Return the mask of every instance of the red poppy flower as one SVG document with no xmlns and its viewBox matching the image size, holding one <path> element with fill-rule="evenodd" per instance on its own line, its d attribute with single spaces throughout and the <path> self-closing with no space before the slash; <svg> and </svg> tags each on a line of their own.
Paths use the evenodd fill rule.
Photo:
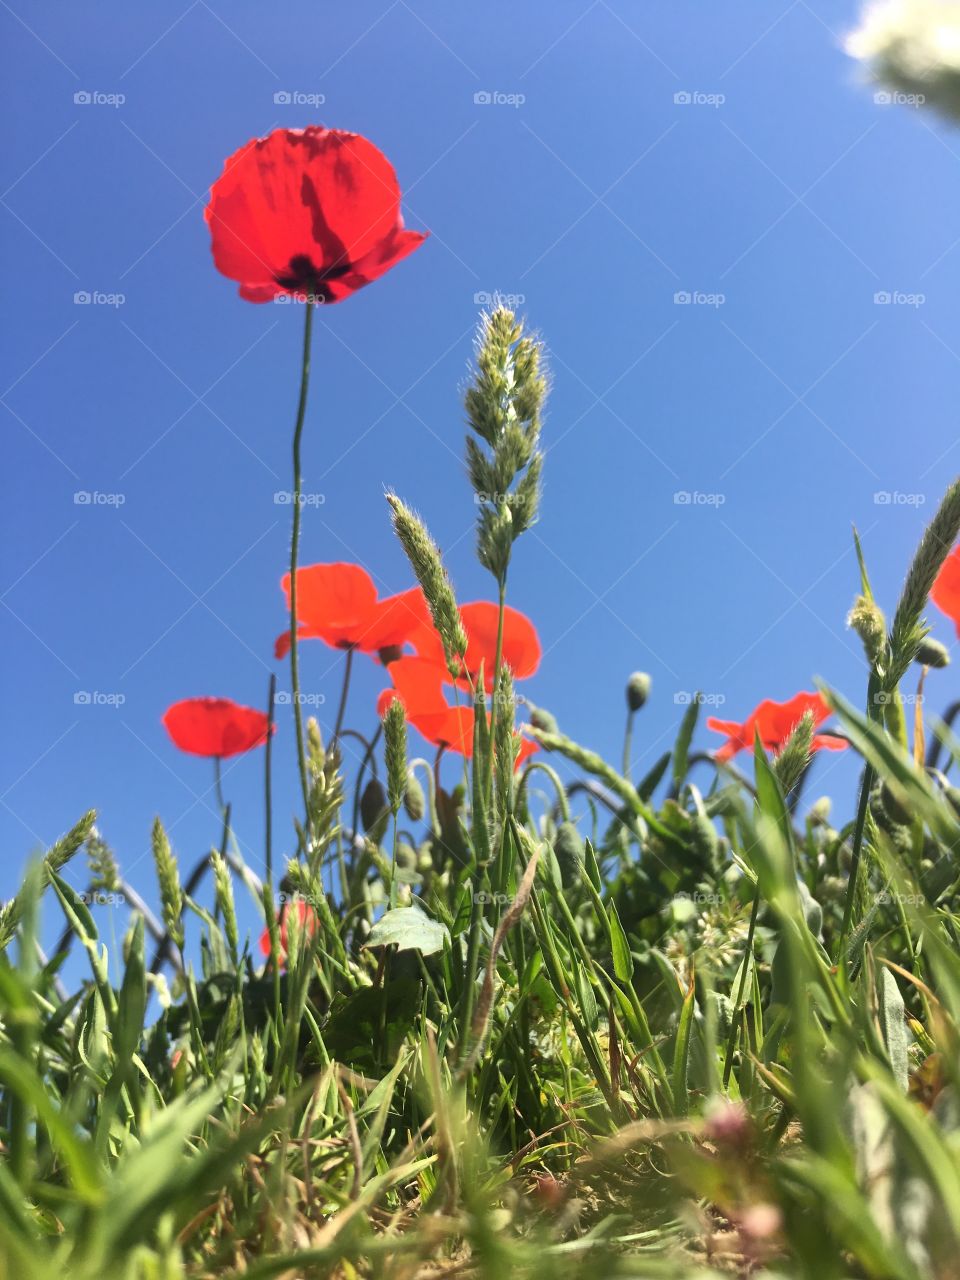
<svg viewBox="0 0 960 1280">
<path fill-rule="evenodd" d="M 461 605 L 459 610 L 468 641 L 464 662 L 467 675 L 475 681 L 483 664 L 486 692 L 492 691 L 494 681 L 499 608 L 496 603 L 480 601 Z M 504 664 L 509 667 L 515 679 L 527 678 L 537 671 L 541 656 L 540 640 L 532 623 L 523 613 L 508 606 L 505 610 L 502 656 Z M 429 618 L 410 640 L 418 655 L 442 667 L 448 680 L 442 643 Z"/>
<path fill-rule="evenodd" d="M 443 689 L 444 670 L 433 661 L 419 657 L 402 657 L 389 666 L 393 687 L 382 692 L 377 701 L 377 714 L 382 718 L 395 697 L 403 703 L 407 719 L 429 743 L 471 758 L 473 752 L 474 738 L 474 710 L 470 704 L 450 706 Z M 538 749 L 537 743 L 522 738 L 515 767 Z"/>
<path fill-rule="evenodd" d="M 162 721 L 175 745 L 182 751 L 201 756 L 226 758 L 249 750 L 266 742 L 269 724 L 268 716 L 261 711 L 240 705 L 228 699 L 204 697 L 184 700 L 171 705 L 164 714 Z"/>
<path fill-rule="evenodd" d="M 279 927 L 280 955 L 280 962 L 284 963 L 287 955 L 288 935 L 288 920 L 292 905 L 296 907 L 301 934 L 305 932 L 312 937 L 316 931 L 318 924 L 317 912 L 301 898 L 296 898 L 293 903 L 285 903 L 281 911 Z M 269 932 L 265 927 L 259 941 L 260 952 L 267 957 L 270 953 L 270 943 Z"/>
<path fill-rule="evenodd" d="M 298 639 L 319 638 L 335 649 L 359 649 L 370 654 L 400 648 L 428 623 L 429 612 L 420 587 L 380 600 L 371 577 L 361 566 L 347 563 L 307 565 L 297 571 L 297 591 Z M 290 649 L 290 631 L 285 631 L 275 641 L 275 657 L 283 658 Z M 290 605 L 290 573 L 281 579 L 281 587 Z"/>
<path fill-rule="evenodd" d="M 228 158 L 222 174 L 212 186 L 205 216 L 212 235 L 212 251 L 217 269 L 240 284 L 240 296 L 252 302 L 267 302 L 282 293 L 336 303 L 377 278 L 423 243 L 425 234 L 404 230 L 400 207 L 400 190 L 393 167 L 382 153 L 364 136 L 312 125 L 304 129 L 277 129 L 264 138 L 253 139 Z"/>
<path fill-rule="evenodd" d="M 930 598 L 943 613 L 953 621 L 960 637 L 960 545 L 957 545 L 944 562 L 930 592 Z"/>
<path fill-rule="evenodd" d="M 781 703 L 770 700 L 762 701 L 743 724 L 711 717 L 706 722 L 709 729 L 728 735 L 728 740 L 714 753 L 718 761 L 727 761 L 744 749 L 752 750 L 756 730 L 765 749 L 775 751 L 782 746 L 807 712 L 811 712 L 817 726 L 832 713 L 819 693 L 800 692 L 788 701 Z M 812 749 L 840 750 L 848 745 L 845 740 L 828 735 L 815 734 L 812 741 Z"/>
</svg>

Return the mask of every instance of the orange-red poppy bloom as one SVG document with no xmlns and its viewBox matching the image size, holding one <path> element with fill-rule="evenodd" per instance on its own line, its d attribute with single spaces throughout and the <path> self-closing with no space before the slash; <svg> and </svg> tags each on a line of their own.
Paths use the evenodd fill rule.
<svg viewBox="0 0 960 1280">
<path fill-rule="evenodd" d="M 481 601 L 461 605 L 459 610 L 468 642 L 464 660 L 466 675 L 475 681 L 483 664 L 484 682 L 487 693 L 492 690 L 494 681 L 499 608 L 496 603 Z M 503 662 L 511 671 L 515 679 L 523 679 L 533 675 L 539 667 L 541 652 L 539 637 L 531 621 L 522 613 L 508 606 L 505 610 L 502 655 Z M 443 668 L 446 680 L 450 680 L 439 635 L 428 618 L 411 640 L 417 655 Z"/>
<path fill-rule="evenodd" d="M 775 751 L 782 747 L 808 710 L 813 716 L 817 726 L 832 713 L 820 693 L 801 692 L 782 704 L 769 699 L 761 702 L 742 724 L 710 717 L 706 722 L 708 728 L 727 735 L 727 741 L 714 753 L 718 761 L 727 761 L 744 749 L 752 750 L 756 731 L 765 750 Z M 815 734 L 812 741 L 812 750 L 824 749 L 833 750 L 843 749 L 848 745 L 845 740 L 831 735 Z"/>
<path fill-rule="evenodd" d="M 407 720 L 429 743 L 471 758 L 473 753 L 475 713 L 471 705 L 449 705 L 443 688 L 444 672 L 434 661 L 419 657 L 402 657 L 389 666 L 393 687 L 382 692 L 377 701 L 377 714 L 382 717 L 394 699 L 398 698 L 404 707 Z M 537 744 L 527 739 L 521 739 L 515 768 L 538 748 Z"/>
<path fill-rule="evenodd" d="M 334 648 L 380 654 L 388 659 L 423 628 L 429 620 L 429 610 L 419 587 L 380 600 L 371 576 L 361 566 L 349 563 L 311 564 L 297 570 L 297 592 L 298 640 L 317 638 Z M 290 649 L 290 631 L 285 631 L 275 641 L 275 657 L 283 658 Z M 281 587 L 290 606 L 290 576 L 289 572 L 281 579 Z"/>
<path fill-rule="evenodd" d="M 240 284 L 240 296 L 258 304 L 285 294 L 331 303 L 339 301 L 376 279 L 419 246 L 426 235 L 404 229 L 400 208 L 400 188 L 392 165 L 370 141 L 357 134 L 315 125 L 302 129 L 276 129 L 266 137 L 252 139 L 226 161 L 223 173 L 212 186 L 205 216 L 212 235 L 212 250 L 216 269 Z"/>
<path fill-rule="evenodd" d="M 259 710 L 240 705 L 228 699 L 203 697 L 180 701 L 170 706 L 164 714 L 162 721 L 175 745 L 182 751 L 200 756 L 225 758 L 245 752 L 266 742 L 269 725 L 268 716 Z"/>
<path fill-rule="evenodd" d="M 318 924 L 317 912 L 303 898 L 297 898 L 292 902 L 285 903 L 281 911 L 279 924 L 280 962 L 284 963 L 287 955 L 288 937 L 288 924 L 291 908 L 296 907 L 301 933 L 305 933 L 312 937 L 316 931 Z M 260 952 L 266 956 L 270 955 L 270 943 L 269 932 L 265 927 L 259 941 Z"/>
<path fill-rule="evenodd" d="M 944 562 L 930 592 L 930 598 L 944 614 L 953 621 L 960 637 L 960 545 L 957 545 L 951 552 Z"/>
</svg>

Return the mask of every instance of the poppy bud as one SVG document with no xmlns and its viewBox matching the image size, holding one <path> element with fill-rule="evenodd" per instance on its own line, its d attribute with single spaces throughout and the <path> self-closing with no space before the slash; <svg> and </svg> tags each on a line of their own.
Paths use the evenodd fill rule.
<svg viewBox="0 0 960 1280">
<path fill-rule="evenodd" d="M 715 859 L 719 846 L 719 838 L 717 830 L 712 820 L 705 814 L 698 812 L 691 818 L 690 833 L 691 845 L 694 852 L 702 859 L 711 862 Z"/>
<path fill-rule="evenodd" d="M 887 784 L 883 782 L 880 792 L 881 803 L 886 813 L 893 822 L 903 825 L 909 824 L 912 820 L 912 816 L 909 810 L 904 808 L 891 789 Z"/>
<path fill-rule="evenodd" d="M 386 820 L 389 811 L 386 794 L 382 785 L 377 778 L 370 778 L 361 795 L 360 806 L 360 813 L 364 831 L 378 842 L 385 830 Z"/>
<path fill-rule="evenodd" d="M 632 714 L 638 711 L 645 705 L 649 695 L 651 686 L 651 677 L 645 672 L 634 672 L 628 680 L 626 688 L 626 697 L 629 710 Z"/>
<path fill-rule="evenodd" d="M 818 827 L 826 826 L 830 818 L 832 803 L 829 797 L 824 796 L 818 799 L 810 808 L 808 812 L 808 818 L 812 825 Z"/>
<path fill-rule="evenodd" d="M 399 841 L 397 848 L 397 864 L 400 868 L 413 871 L 417 868 L 418 862 L 418 856 L 416 850 L 408 843 L 404 841 Z"/>
<path fill-rule="evenodd" d="M 558 828 L 553 847 L 559 866 L 564 887 L 569 887 L 581 878 L 584 856 L 584 843 L 575 825 L 570 822 L 562 822 Z"/>
<path fill-rule="evenodd" d="M 414 769 L 408 769 L 404 797 L 404 809 L 409 819 L 413 822 L 419 822 L 423 819 L 425 812 L 425 797 L 423 789 L 417 778 Z"/>
<path fill-rule="evenodd" d="M 920 643 L 918 647 L 915 660 L 919 663 L 928 667 L 940 669 L 950 665 L 950 655 L 946 647 L 934 638 L 927 636 Z"/>
<path fill-rule="evenodd" d="M 559 733 L 559 727 L 555 717 L 548 711 L 542 708 L 531 706 L 530 719 L 530 724 L 535 728 L 543 732 L 553 734 Z"/>
</svg>

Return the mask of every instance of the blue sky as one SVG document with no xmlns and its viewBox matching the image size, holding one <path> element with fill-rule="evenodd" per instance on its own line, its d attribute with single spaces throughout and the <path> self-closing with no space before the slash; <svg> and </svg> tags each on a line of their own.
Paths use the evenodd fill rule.
<svg viewBox="0 0 960 1280">
<path fill-rule="evenodd" d="M 688 693 L 701 688 L 734 720 L 764 697 L 787 698 L 820 675 L 858 699 L 865 684 L 861 653 L 843 622 L 857 585 L 849 525 L 860 527 L 877 593 L 891 609 L 915 542 L 957 466 L 956 404 L 960 401 L 960 135 L 919 111 L 879 104 L 840 47 L 856 6 L 744 0 L 737 5 L 590 3 L 450 5 L 438 0 L 329 6 L 197 0 L 158 6 L 13 2 L 0 10 L 6 53 L 2 226 L 8 339 L 4 345 L 3 741 L 0 893 L 11 893 L 30 851 L 49 843 L 91 805 L 132 883 L 152 895 L 149 824 L 160 813 L 185 863 L 201 855 L 218 833 L 210 769 L 172 749 L 159 718 L 180 697 L 211 693 L 262 706 L 284 610 L 279 581 L 288 552 L 289 512 L 273 495 L 287 489 L 302 315 L 297 307 L 247 305 L 211 265 L 203 193 L 233 149 L 270 128 L 319 122 L 365 133 L 392 159 L 404 188 L 407 225 L 432 231 L 428 244 L 369 290 L 319 315 L 305 447 L 305 489 L 324 498 L 305 513 L 302 560 L 359 560 L 386 592 L 406 588 L 411 577 L 389 531 L 382 491 L 389 484 L 423 512 L 444 550 L 462 601 L 488 596 L 491 586 L 471 555 L 475 510 L 462 464 L 462 390 L 483 295 L 509 293 L 547 342 L 552 380 L 542 521 L 517 547 L 509 599 L 535 619 L 545 644 L 542 668 L 525 690 L 575 738 L 619 760 L 625 678 L 637 667 L 652 673 L 654 693 L 637 726 L 633 764 L 640 773 L 671 743 Z M 260 752 L 230 767 L 224 780 L 245 854 L 258 866 L 262 841 Z M 290 723 L 282 716 L 276 750 L 276 842 L 284 853 L 297 788 Z M 329 724 L 339 687 L 339 658 L 319 645 L 303 646 L 304 680 Z M 854 762 L 825 757 L 809 794 L 832 790 L 841 819 L 853 809 Z M 383 673 L 359 662 L 348 721 L 368 732 Z M 958 693 L 950 670 L 928 687 L 937 708 Z M 937 616 L 934 634 L 950 643 L 953 628 Z M 117 497 L 77 504 L 77 492 Z"/>
</svg>

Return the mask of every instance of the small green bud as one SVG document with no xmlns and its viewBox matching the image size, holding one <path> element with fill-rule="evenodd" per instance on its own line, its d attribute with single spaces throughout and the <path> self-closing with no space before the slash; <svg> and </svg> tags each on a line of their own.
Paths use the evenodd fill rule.
<svg viewBox="0 0 960 1280">
<path fill-rule="evenodd" d="M 880 797 L 883 808 L 886 813 L 893 822 L 903 825 L 909 824 L 912 819 L 912 815 L 898 800 L 889 786 L 883 782 L 880 792 Z"/>
<path fill-rule="evenodd" d="M 562 822 L 558 828 L 553 847 L 560 869 L 564 887 L 568 888 L 581 879 L 584 857 L 584 843 L 575 825 L 570 822 Z"/>
<path fill-rule="evenodd" d="M 413 822 L 419 822 L 423 820 L 426 807 L 425 794 L 413 768 L 407 770 L 406 785 L 404 796 L 404 808 L 408 818 Z"/>
<path fill-rule="evenodd" d="M 944 668 L 950 664 L 950 654 L 945 645 L 928 635 L 921 641 L 916 654 L 916 661 L 922 665 L 938 669 Z"/>
<path fill-rule="evenodd" d="M 691 817 L 690 829 L 691 845 L 694 852 L 700 857 L 708 861 L 713 861 L 717 855 L 719 844 L 719 836 L 715 825 L 711 819 L 705 814 L 698 812 Z"/>
<path fill-rule="evenodd" d="M 559 726 L 553 714 L 542 708 L 531 706 L 529 721 L 534 728 L 546 733 L 559 734 Z"/>
<path fill-rule="evenodd" d="M 416 850 L 408 843 L 404 841 L 399 841 L 397 848 L 397 866 L 402 869 L 411 870 L 416 870 L 418 863 L 418 855 Z"/>
<path fill-rule="evenodd" d="M 378 843 L 383 836 L 389 811 L 386 794 L 382 785 L 377 778 L 371 778 L 367 783 L 361 795 L 360 808 L 361 821 L 365 832 Z"/>
<path fill-rule="evenodd" d="M 828 824 L 832 808 L 832 802 L 830 797 L 825 796 L 818 799 L 810 808 L 808 812 L 808 816 L 809 820 L 813 826 L 822 827 Z"/>
<path fill-rule="evenodd" d="M 628 681 L 626 688 L 626 697 L 629 710 L 634 713 L 642 709 L 648 699 L 651 687 L 651 678 L 646 672 L 633 672 Z"/>
</svg>

